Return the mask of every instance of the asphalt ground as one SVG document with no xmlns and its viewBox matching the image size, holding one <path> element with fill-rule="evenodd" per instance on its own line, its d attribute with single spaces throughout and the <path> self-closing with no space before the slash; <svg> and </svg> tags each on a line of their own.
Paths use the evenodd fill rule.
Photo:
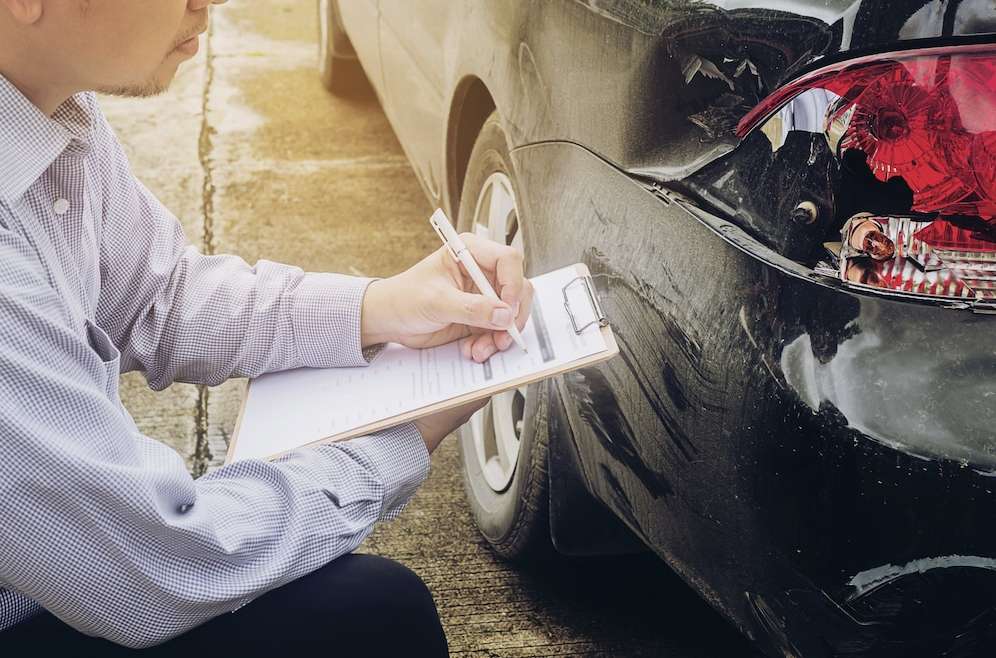
<svg viewBox="0 0 996 658">
<path fill-rule="evenodd" d="M 188 239 L 207 253 L 236 253 L 251 263 L 263 259 L 295 264 L 307 270 L 386 276 L 406 268 L 438 245 L 426 219 L 431 210 L 376 99 L 343 100 L 328 95 L 317 80 L 315 4 L 302 0 L 233 1 L 216 10 L 210 34 L 197 58 L 185 66 L 169 94 L 151 99 L 103 99 L 104 108 L 126 148 L 137 175 L 182 220 Z M 455 441 L 449 440 L 434 454 L 431 476 L 398 520 L 377 528 L 360 549 L 400 560 L 421 575 L 434 594 L 454 656 L 589 656 L 736 657 L 753 655 L 745 641 L 652 555 L 577 561 L 563 560 L 534 569 L 510 567 L 496 559 L 476 532 L 465 501 Z M 240 379 L 215 388 L 178 384 L 158 393 L 149 390 L 140 374 L 124 375 L 121 394 L 142 431 L 175 447 L 196 476 L 221 465 L 246 384 Z"/>
</svg>

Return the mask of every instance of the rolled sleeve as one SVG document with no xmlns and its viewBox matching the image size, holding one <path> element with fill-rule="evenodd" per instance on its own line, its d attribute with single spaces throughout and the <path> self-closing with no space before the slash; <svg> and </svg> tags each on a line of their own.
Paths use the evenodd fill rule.
<svg viewBox="0 0 996 658">
<path fill-rule="evenodd" d="M 374 434 L 335 444 L 335 448 L 350 453 L 359 461 L 367 463 L 383 488 L 380 492 L 381 506 L 379 520 L 390 520 L 397 517 L 428 475 L 430 459 L 423 437 L 413 423 L 408 423 Z"/>
<path fill-rule="evenodd" d="M 361 342 L 361 316 L 363 299 L 368 285 L 376 279 L 335 274 L 308 273 L 293 292 L 292 314 L 295 339 L 301 363 L 311 367 L 346 367 L 367 365 L 372 353 L 368 350 L 365 354 Z"/>
</svg>

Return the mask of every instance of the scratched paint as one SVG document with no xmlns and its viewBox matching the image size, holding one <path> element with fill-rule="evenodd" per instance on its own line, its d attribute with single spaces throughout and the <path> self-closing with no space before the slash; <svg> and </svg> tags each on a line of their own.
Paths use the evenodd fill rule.
<svg viewBox="0 0 996 658">
<path fill-rule="evenodd" d="M 853 576 L 847 583 L 855 590 L 847 597 L 850 601 L 861 597 L 875 589 L 909 575 L 914 574 L 924 574 L 930 571 L 941 569 L 966 568 L 996 571 L 996 559 L 989 557 L 953 555 L 939 557 L 923 558 L 901 565 L 888 564 L 863 571 Z"/>
<path fill-rule="evenodd" d="M 878 203 L 901 209 L 910 192 L 901 185 L 878 183 L 857 165 L 841 172 L 824 142 L 803 131 L 774 144 L 760 132 L 741 144 L 733 132 L 737 121 L 771 91 L 820 62 L 856 52 L 890 50 L 902 39 L 972 37 L 996 32 L 996 15 L 989 0 L 950 2 L 915 0 L 740 3 L 696 1 L 580 0 L 572 2 L 453 4 L 423 20 L 404 2 L 414 23 L 405 35 L 429 34 L 423 52 L 412 36 L 404 56 L 388 38 L 379 50 L 386 61 L 410 64 L 406 57 L 423 55 L 412 78 L 440 84 L 408 95 L 382 87 L 390 116 L 399 117 L 408 102 L 421 114 L 432 110 L 419 99 L 443 97 L 426 131 L 396 119 L 395 129 L 419 172 L 446 171 L 443 200 L 459 198 L 459 146 L 474 139 L 458 133 L 438 144 L 438 127 L 479 125 L 473 117 L 447 115 L 447 94 L 477 81 L 489 98 L 455 106 L 497 108 L 510 138 L 522 212 L 529 217 L 525 246 L 533 273 L 580 261 L 588 263 L 620 343 L 620 357 L 560 382 L 566 420 L 592 494 L 618 515 L 705 598 L 775 655 L 903 655 L 904 637 L 921 649 L 929 639 L 913 621 L 922 582 L 912 573 L 849 604 L 849 579 L 880 564 L 909 564 L 928 555 L 996 555 L 996 536 L 978 523 L 993 507 L 993 423 L 994 318 L 857 294 L 821 278 L 806 261 L 840 213 Z M 787 221 L 802 199 L 814 205 L 816 218 L 807 225 Z M 905 612 L 885 622 L 874 608 L 878 602 Z M 947 585 L 935 588 L 931 605 L 943 609 Z M 937 638 L 958 636 L 957 623 L 937 627 Z M 960 585 L 951 568 L 944 581 Z"/>
<path fill-rule="evenodd" d="M 976 522 L 993 503 L 993 480 L 963 466 L 970 463 L 986 473 L 993 453 L 987 392 L 993 318 L 854 294 L 816 280 L 784 260 L 775 269 L 745 250 L 751 239 L 704 223 L 575 145 L 551 144 L 517 151 L 519 171 L 537 172 L 520 182 L 531 213 L 563 221 L 532 226 L 527 248 L 541 267 L 582 260 L 588 264 L 620 345 L 620 358 L 564 379 L 568 417 L 594 492 L 682 574 L 717 601 L 740 626 L 760 638 L 773 637 L 771 647 L 812 647 L 822 633 L 853 655 L 878 655 L 884 641 L 860 621 L 868 609 L 847 606 L 848 579 L 875 564 L 905 564 L 924 555 L 955 554 L 951 546 L 974 547 L 968 554 L 996 556 L 996 538 Z M 901 617 L 887 638 L 902 637 L 908 617 Z M 661 479 L 671 487 L 667 496 L 657 496 Z M 803 623 L 810 615 L 822 615 L 825 623 Z M 931 415 L 913 413 L 917 400 Z M 768 612 L 759 616 L 758 600 L 765 600 Z M 946 345 L 930 342 L 943 334 Z"/>
</svg>

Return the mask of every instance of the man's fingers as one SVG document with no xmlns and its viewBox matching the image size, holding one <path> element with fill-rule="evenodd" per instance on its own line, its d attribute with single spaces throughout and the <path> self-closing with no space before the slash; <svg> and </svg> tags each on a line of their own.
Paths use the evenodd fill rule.
<svg viewBox="0 0 996 658">
<path fill-rule="evenodd" d="M 531 281 L 525 280 L 518 303 L 516 322 L 517 327 L 520 331 L 524 329 L 530 314 L 534 296 L 534 289 Z"/>
<path fill-rule="evenodd" d="M 523 255 L 513 248 L 470 233 L 464 233 L 461 237 L 474 259 L 488 277 L 496 283 L 496 292 L 502 300 L 512 305 L 519 302 L 526 282 L 523 271 Z"/>
<path fill-rule="evenodd" d="M 495 332 L 494 337 L 494 342 L 500 351 L 504 351 L 510 348 L 514 341 L 509 333 L 503 331 L 501 332 Z"/>
<path fill-rule="evenodd" d="M 496 271 L 499 259 L 506 257 L 511 253 L 518 253 L 512 248 L 473 233 L 466 232 L 459 235 L 461 239 L 470 251 L 475 260 L 484 270 Z"/>
<path fill-rule="evenodd" d="M 462 356 L 466 359 L 481 363 L 485 361 L 500 350 L 498 343 L 502 335 L 507 336 L 505 332 L 485 332 L 485 333 L 473 335 L 461 340 L 459 345 Z"/>
<path fill-rule="evenodd" d="M 496 268 L 497 291 L 502 300 L 513 306 L 521 302 L 525 288 L 530 284 L 524 275 L 522 254 L 512 248 L 510 253 L 499 259 Z"/>
<path fill-rule="evenodd" d="M 472 234 L 461 235 L 472 256 L 501 297 L 501 301 L 491 299 L 477 291 L 468 293 L 455 287 L 440 294 L 438 300 L 438 312 L 433 314 L 435 321 L 460 324 L 473 328 L 472 336 L 461 341 L 460 348 L 464 357 L 480 362 L 485 361 L 498 351 L 508 349 L 513 341 L 506 331 L 514 323 L 521 331 L 527 323 L 533 300 L 533 285 L 524 277 L 522 255 L 512 248 Z M 458 265 L 450 259 L 444 263 L 453 275 L 452 267 Z M 460 275 L 467 281 L 466 272 Z"/>
<path fill-rule="evenodd" d="M 442 321 L 450 323 L 456 323 L 488 329 L 507 329 L 513 320 L 512 309 L 510 305 L 501 301 L 492 300 L 479 293 L 471 293 L 460 291 L 454 288 L 447 292 L 442 302 Z"/>
<path fill-rule="evenodd" d="M 495 342 L 495 334 L 492 332 L 488 332 L 467 340 L 473 341 L 470 350 L 471 357 L 475 362 L 482 363 L 487 360 L 499 350 Z"/>
</svg>

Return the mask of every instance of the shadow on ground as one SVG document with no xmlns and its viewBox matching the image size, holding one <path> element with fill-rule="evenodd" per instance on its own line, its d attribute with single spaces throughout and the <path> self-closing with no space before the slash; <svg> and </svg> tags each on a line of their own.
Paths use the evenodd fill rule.
<svg viewBox="0 0 996 658">
<path fill-rule="evenodd" d="M 547 611 L 549 624 L 560 626 L 579 637 L 600 637 L 608 633 L 619 638 L 645 638 L 648 646 L 632 647 L 629 656 L 661 656 L 660 650 L 670 649 L 682 656 L 759 656 L 748 648 L 737 631 L 727 624 L 672 571 L 656 556 L 648 554 L 592 558 L 554 558 L 545 564 L 517 568 L 525 586 L 542 599 L 571 603 L 569 607 L 551 606 Z M 703 637 L 708 637 L 707 647 L 703 646 Z"/>
</svg>

